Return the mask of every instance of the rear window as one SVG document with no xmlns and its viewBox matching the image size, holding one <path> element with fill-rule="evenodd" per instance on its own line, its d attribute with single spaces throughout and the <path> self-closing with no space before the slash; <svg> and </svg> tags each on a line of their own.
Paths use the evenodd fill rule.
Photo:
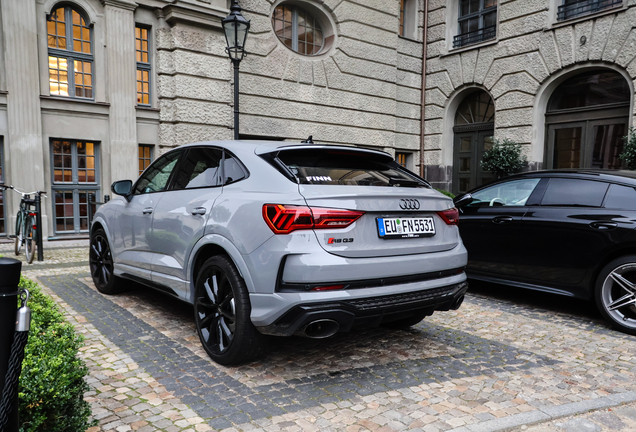
<svg viewBox="0 0 636 432">
<path fill-rule="evenodd" d="M 300 184 L 360 186 L 400 187 L 414 187 L 431 188 L 428 183 L 401 167 L 396 163 L 380 155 L 342 150 L 316 149 L 305 149 L 301 150 L 289 150 L 280 152 L 277 159 L 294 175 Z"/>
<path fill-rule="evenodd" d="M 587 180 L 560 178 L 551 178 L 542 201 L 541 205 L 564 206 L 577 206 L 600 207 L 608 187 L 608 183 Z"/>
</svg>

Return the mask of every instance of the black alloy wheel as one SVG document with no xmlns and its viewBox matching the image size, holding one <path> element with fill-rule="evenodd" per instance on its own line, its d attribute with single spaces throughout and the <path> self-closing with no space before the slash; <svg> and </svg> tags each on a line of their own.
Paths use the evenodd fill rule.
<svg viewBox="0 0 636 432">
<path fill-rule="evenodd" d="M 626 333 L 636 335 L 636 255 L 629 255 L 611 261 L 600 273 L 597 280 L 595 292 L 597 305 L 602 315 L 616 328 Z"/>
<path fill-rule="evenodd" d="M 195 319 L 198 333 L 203 346 L 210 357 L 219 364 L 228 365 L 249 361 L 261 353 L 263 336 L 255 329 L 250 319 L 250 308 L 249 298 L 245 284 L 232 262 L 226 256 L 216 256 L 206 260 L 197 277 L 194 305 Z"/>
<path fill-rule="evenodd" d="M 91 276 L 96 287 L 101 293 L 108 294 L 115 294 L 122 291 L 124 287 L 121 278 L 114 276 L 114 264 L 109 244 L 104 231 L 99 228 L 91 237 L 89 253 L 89 265 Z"/>
</svg>

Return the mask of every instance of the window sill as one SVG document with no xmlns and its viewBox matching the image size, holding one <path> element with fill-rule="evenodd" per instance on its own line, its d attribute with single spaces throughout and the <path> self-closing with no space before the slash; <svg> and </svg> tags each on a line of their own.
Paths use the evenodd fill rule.
<svg viewBox="0 0 636 432">
<path fill-rule="evenodd" d="M 81 98 L 52 96 L 44 95 L 40 95 L 40 99 L 45 100 L 58 101 L 76 103 L 106 106 L 110 106 L 110 104 L 105 102 L 98 102 L 93 99 L 85 99 Z"/>
<path fill-rule="evenodd" d="M 567 26 L 572 25 L 592 19 L 595 19 L 600 17 L 625 11 L 629 8 L 627 6 L 624 2 L 623 5 L 594 13 L 584 15 L 566 20 L 560 21 L 556 21 L 551 25 L 543 31 L 551 31 L 551 30 Z"/>
<path fill-rule="evenodd" d="M 158 108 L 154 108 L 151 106 L 140 105 L 136 105 L 136 109 L 138 110 L 145 111 L 160 112 L 160 109 Z"/>
<path fill-rule="evenodd" d="M 398 33 L 398 37 L 405 40 L 416 43 L 420 43 L 421 45 L 422 41 L 421 40 L 415 39 L 405 36 L 399 35 Z"/>
<path fill-rule="evenodd" d="M 459 53 L 489 46 L 494 45 L 498 43 L 498 38 L 490 40 L 461 47 L 457 48 L 453 48 L 446 53 L 439 56 L 441 58 Z"/>
</svg>

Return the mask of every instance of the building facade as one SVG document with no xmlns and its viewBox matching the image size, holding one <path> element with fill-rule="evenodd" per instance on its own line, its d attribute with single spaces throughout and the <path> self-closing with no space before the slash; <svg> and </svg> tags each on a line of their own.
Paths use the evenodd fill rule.
<svg viewBox="0 0 636 432">
<path fill-rule="evenodd" d="M 47 195 L 42 208 L 45 239 L 87 235 L 90 202 L 103 200 L 110 192 L 110 183 L 122 179 L 134 179 L 158 155 L 175 146 L 205 140 L 233 138 L 233 87 L 231 66 L 220 21 L 229 13 L 229 0 L 0 0 L 0 180 L 23 191 L 45 190 Z M 312 135 L 316 142 L 359 145 L 389 151 L 406 166 L 419 172 L 421 158 L 424 0 L 240 0 L 244 16 L 252 22 L 246 46 L 247 56 L 240 64 L 240 137 L 298 141 Z M 11 234 L 20 197 L 6 190 L 0 205 L 0 235 Z"/>
<path fill-rule="evenodd" d="M 438 187 L 460 193 L 491 179 L 491 174 L 481 171 L 479 164 L 483 151 L 491 147 L 494 140 L 508 139 L 522 144 L 529 161 L 529 169 L 554 168 L 619 168 L 623 165 L 618 156 L 622 151 L 623 140 L 634 117 L 634 80 L 636 76 L 636 30 L 632 27 L 636 19 L 636 2 L 629 0 L 429 0 L 427 6 L 427 28 L 425 92 L 425 127 L 422 157 L 426 177 Z"/>
</svg>

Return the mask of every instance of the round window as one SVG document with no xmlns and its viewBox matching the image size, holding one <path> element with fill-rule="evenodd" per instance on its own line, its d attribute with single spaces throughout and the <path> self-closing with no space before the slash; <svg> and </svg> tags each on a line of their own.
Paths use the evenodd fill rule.
<svg viewBox="0 0 636 432">
<path fill-rule="evenodd" d="M 280 41 L 289 48 L 300 54 L 309 56 L 319 54 L 323 51 L 325 38 L 320 22 L 312 15 L 304 9 L 294 5 L 282 4 L 275 8 L 272 17 L 272 25 L 277 36 Z"/>
</svg>

